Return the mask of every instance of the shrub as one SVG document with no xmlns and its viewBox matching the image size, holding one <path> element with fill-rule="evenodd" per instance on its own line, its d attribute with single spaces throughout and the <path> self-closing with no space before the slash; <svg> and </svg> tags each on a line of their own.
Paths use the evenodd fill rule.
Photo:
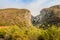
<svg viewBox="0 0 60 40">
<path fill-rule="evenodd" d="M 55 28 L 57 27 L 53 26 L 45 30 L 41 29 L 39 29 L 35 27 L 32 26 L 27 28 L 28 27 L 23 27 L 21 28 L 17 26 L 10 26 L 7 28 L 0 28 L 0 38 L 3 38 L 5 40 L 60 40 L 60 28 Z"/>
</svg>

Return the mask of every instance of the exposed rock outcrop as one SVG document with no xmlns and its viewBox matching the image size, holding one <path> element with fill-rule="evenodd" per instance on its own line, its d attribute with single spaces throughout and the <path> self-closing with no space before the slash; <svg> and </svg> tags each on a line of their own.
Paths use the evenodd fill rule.
<svg viewBox="0 0 60 40">
<path fill-rule="evenodd" d="M 37 22 L 34 22 L 34 24 L 41 27 L 46 28 L 46 27 L 51 27 L 52 25 L 55 25 L 55 26 L 60 26 L 60 5 L 56 5 L 48 8 L 45 8 L 40 11 L 40 15 L 38 15 L 34 18 L 35 19 L 34 21 L 37 21 Z M 37 20 L 37 19 L 39 19 Z M 36 19 L 35 18 L 36 18 Z M 36 24 L 35 23 L 36 23 Z"/>
<path fill-rule="evenodd" d="M 0 9 L 0 26 L 9 26 L 13 25 L 22 26 L 20 27 L 26 26 L 26 28 L 29 24 L 30 27 L 31 23 L 31 19 L 30 21 L 31 17 L 31 14 L 29 10 L 25 9 L 17 9 L 13 8 L 10 8 L 6 9 Z"/>
<path fill-rule="evenodd" d="M 39 26 L 41 22 L 40 23 L 41 19 L 41 16 L 39 15 L 35 16 L 36 17 L 32 16 L 31 15 L 31 20 L 33 25 L 36 26 L 38 25 Z"/>
<path fill-rule="evenodd" d="M 42 9 L 41 13 L 42 19 L 42 23 L 45 24 L 49 24 L 51 27 L 51 25 L 60 26 L 60 5 L 55 5 L 57 6 L 53 6 L 49 8 Z M 43 15 L 43 16 L 42 17 L 42 15 Z"/>
</svg>

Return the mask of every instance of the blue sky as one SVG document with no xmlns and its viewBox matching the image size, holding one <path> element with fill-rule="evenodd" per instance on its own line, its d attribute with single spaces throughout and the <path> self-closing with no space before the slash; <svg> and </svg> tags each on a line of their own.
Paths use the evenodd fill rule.
<svg viewBox="0 0 60 40">
<path fill-rule="evenodd" d="M 60 0 L 0 0 L 0 6 L 1 10 L 3 8 L 20 8 L 18 9 L 23 8 L 25 8 L 30 10 L 32 15 L 36 16 L 37 15 L 41 13 L 39 13 L 41 9 L 49 7 L 55 5 L 60 5 Z"/>
</svg>

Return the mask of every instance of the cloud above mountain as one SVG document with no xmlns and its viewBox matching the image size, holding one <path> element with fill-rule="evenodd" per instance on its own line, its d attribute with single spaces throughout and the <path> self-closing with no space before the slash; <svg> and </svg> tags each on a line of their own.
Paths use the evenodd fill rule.
<svg viewBox="0 0 60 40">
<path fill-rule="evenodd" d="M 35 15 L 41 14 L 39 13 L 41 9 L 55 5 L 56 5 L 60 4 L 60 0 L 0 0 L 0 8 L 25 8 L 30 10 L 32 14 L 32 15 L 37 16 Z"/>
</svg>

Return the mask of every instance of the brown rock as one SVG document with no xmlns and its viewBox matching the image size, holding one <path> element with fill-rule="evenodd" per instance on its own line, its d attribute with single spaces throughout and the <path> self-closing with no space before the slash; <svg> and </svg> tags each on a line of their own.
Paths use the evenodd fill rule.
<svg viewBox="0 0 60 40">
<path fill-rule="evenodd" d="M 9 8 L 7 9 L 0 9 L 0 26 L 8 26 L 15 25 L 20 26 L 24 27 L 22 26 L 27 26 L 31 25 L 31 20 L 30 22 L 31 17 L 30 19 L 31 15 L 31 14 L 29 10 L 25 9 L 19 9 Z"/>
</svg>

